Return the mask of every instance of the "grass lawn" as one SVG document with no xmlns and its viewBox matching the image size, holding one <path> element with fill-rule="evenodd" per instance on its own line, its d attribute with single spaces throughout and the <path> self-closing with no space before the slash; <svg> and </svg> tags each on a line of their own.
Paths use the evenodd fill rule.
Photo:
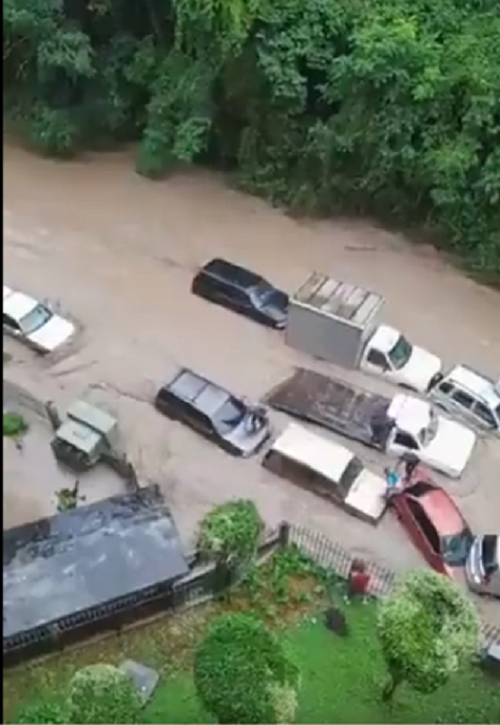
<svg viewBox="0 0 500 725">
<path fill-rule="evenodd" d="M 310 613 L 324 610 L 326 603 L 325 592 L 308 572 L 293 576 L 280 562 L 270 576 L 254 581 L 249 591 L 234 595 L 229 603 L 206 606 L 190 612 L 161 619 L 117 637 L 112 637 L 48 659 L 44 662 L 4 673 L 4 716 L 13 722 L 20 703 L 53 696 L 56 691 L 62 688 L 77 667 L 99 661 L 117 663 L 125 657 L 132 657 L 159 669 L 162 677 L 153 698 L 141 714 L 141 723 L 206 723 L 213 722 L 201 708 L 196 696 L 191 673 L 193 649 L 211 617 L 222 610 L 255 608 L 271 625 L 276 626 L 294 652 L 301 667 L 302 678 L 297 723 L 500 723 L 500 688 L 497 681 L 490 680 L 476 668 L 470 668 L 432 695 L 420 695 L 404 685 L 396 694 L 391 704 L 380 701 L 385 672 L 375 630 L 376 603 L 345 605 L 333 588 L 335 603 L 344 608 L 349 629 L 347 638 L 338 637 L 324 627 L 321 616 Z"/>
<path fill-rule="evenodd" d="M 403 686 L 396 694 L 392 704 L 382 703 L 380 696 L 384 677 L 384 667 L 374 632 L 375 607 L 358 604 L 347 611 L 350 630 L 349 637 L 340 638 L 329 632 L 320 620 L 310 617 L 282 632 L 301 663 L 302 680 L 297 723 L 500 723 L 500 686 L 492 680 L 488 680 L 478 671 L 468 671 L 457 677 L 444 688 L 430 696 L 420 695 Z M 144 723 L 204 723 L 213 722 L 199 706 L 190 672 L 175 674 L 164 682 L 144 712 Z"/>
</svg>

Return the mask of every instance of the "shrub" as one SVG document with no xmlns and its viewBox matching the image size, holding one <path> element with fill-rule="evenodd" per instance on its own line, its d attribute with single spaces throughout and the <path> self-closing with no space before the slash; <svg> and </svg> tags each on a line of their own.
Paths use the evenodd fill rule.
<svg viewBox="0 0 500 725">
<path fill-rule="evenodd" d="M 380 603 L 378 615 L 378 632 L 390 677 L 390 681 L 384 691 L 384 699 L 391 698 L 399 684 L 406 681 L 420 692 L 431 692 L 444 684 L 458 669 L 478 652 L 480 626 L 475 606 L 451 579 L 429 570 L 422 570 L 409 573 L 387 598 Z"/>
<path fill-rule="evenodd" d="M 70 681 L 68 693 L 68 708 L 70 722 L 82 724 L 117 723 L 132 723 L 136 722 L 140 704 L 139 696 L 134 682 L 128 675 L 116 667 L 108 664 L 95 664 L 83 668 L 77 672 Z"/>
<path fill-rule="evenodd" d="M 6 436 L 12 437 L 20 435 L 26 431 L 28 427 L 28 425 L 22 415 L 14 411 L 8 411 L 3 413 L 3 435 Z"/>
<path fill-rule="evenodd" d="M 263 523 L 254 503 L 249 500 L 237 500 L 228 502 L 216 507 L 207 514 L 200 524 L 198 539 L 198 548 L 202 555 L 209 559 L 235 566 L 250 562 L 255 554 L 263 527 Z"/>
<path fill-rule="evenodd" d="M 20 709 L 13 721 L 19 725 L 32 725 L 35 723 L 38 725 L 65 725 L 69 722 L 67 710 L 64 702 L 55 698 L 53 699 L 41 699 L 32 703 L 27 704 Z"/>
<path fill-rule="evenodd" d="M 288 723 L 293 721 L 297 704 L 297 689 L 299 681 L 299 672 L 296 665 L 285 650 L 281 641 L 255 616 L 243 613 L 232 613 L 218 617 L 212 624 L 196 653 L 194 671 L 195 683 L 199 697 L 206 709 L 221 723 Z"/>
</svg>

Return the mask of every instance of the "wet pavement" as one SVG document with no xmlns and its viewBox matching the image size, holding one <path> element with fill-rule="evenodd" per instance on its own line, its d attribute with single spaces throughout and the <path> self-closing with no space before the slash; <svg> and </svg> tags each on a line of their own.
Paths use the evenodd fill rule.
<svg viewBox="0 0 500 725">
<path fill-rule="evenodd" d="M 399 571 L 423 563 L 397 522 L 388 514 L 376 530 L 262 469 L 258 458 L 244 461 L 232 458 L 182 426 L 158 416 L 151 404 L 156 388 L 182 363 L 241 394 L 257 400 L 299 365 L 343 376 L 383 394 L 394 392 L 385 382 L 342 371 L 286 347 L 281 335 L 194 297 L 189 291 L 192 276 L 197 267 L 216 254 L 250 266 L 289 292 L 297 288 L 314 269 L 380 292 L 386 297 L 385 320 L 403 329 L 410 338 L 442 356 L 446 362 L 464 361 L 496 377 L 500 375 L 500 295 L 463 277 L 427 246 L 410 246 L 403 237 L 360 222 L 296 222 L 259 200 L 227 189 L 220 178 L 201 172 L 183 174 L 157 184 L 135 176 L 130 153 L 111 154 L 64 164 L 38 158 L 10 145 L 4 148 L 4 282 L 41 298 L 50 298 L 83 327 L 77 339 L 64 354 L 42 360 L 9 339 L 4 346 L 13 356 L 3 373 L 43 399 L 52 398 L 62 406 L 85 393 L 118 416 L 130 456 L 143 479 L 158 482 L 172 507 L 185 540 L 194 532 L 199 517 L 213 505 L 233 496 L 254 498 L 270 525 L 284 518 L 318 530 L 356 552 Z M 500 441 L 481 439 L 461 481 L 437 478 L 458 500 L 474 531 L 498 532 L 500 504 Z M 349 443 L 374 470 L 381 472 L 385 461 L 377 452 Z M 489 618 L 500 622 L 500 604 L 485 602 Z M 30 501 L 34 490 L 24 484 L 18 494 Z M 287 418 L 272 412 L 275 428 L 282 428 Z"/>
</svg>

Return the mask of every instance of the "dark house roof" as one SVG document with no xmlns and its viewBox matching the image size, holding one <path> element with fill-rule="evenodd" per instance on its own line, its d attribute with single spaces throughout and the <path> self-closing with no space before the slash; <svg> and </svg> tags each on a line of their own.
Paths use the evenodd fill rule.
<svg viewBox="0 0 500 725">
<path fill-rule="evenodd" d="M 119 495 L 44 519 L 4 531 L 3 540 L 3 635 L 5 640 L 43 625 L 60 622 L 70 615 L 88 610 L 159 584 L 176 580 L 189 572 L 178 533 L 169 509 L 156 485 L 132 493 Z"/>
</svg>

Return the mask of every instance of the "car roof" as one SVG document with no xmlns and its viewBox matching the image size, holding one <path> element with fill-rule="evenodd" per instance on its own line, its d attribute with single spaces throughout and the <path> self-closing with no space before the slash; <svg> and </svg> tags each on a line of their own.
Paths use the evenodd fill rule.
<svg viewBox="0 0 500 725">
<path fill-rule="evenodd" d="M 446 377 L 451 383 L 455 382 L 469 392 L 492 407 L 496 407 L 500 402 L 500 393 L 497 388 L 497 384 L 487 376 L 476 371 L 464 365 L 459 365 L 454 367 Z"/>
<path fill-rule="evenodd" d="M 24 316 L 33 310 L 39 303 L 33 298 L 21 292 L 11 290 L 10 288 L 4 286 L 3 293 L 3 311 L 17 321 L 21 320 Z"/>
<path fill-rule="evenodd" d="M 300 425 L 291 422 L 271 446 L 270 452 L 276 452 L 283 456 L 304 466 L 313 471 L 318 473 L 334 483 L 338 484 L 342 475 L 350 462 L 356 456 L 350 450 L 339 444 L 314 433 Z"/>
<path fill-rule="evenodd" d="M 214 383 L 186 368 L 183 368 L 166 387 L 178 397 L 183 400 L 193 405 L 199 410 L 208 416 L 212 416 L 216 411 L 220 409 L 225 402 L 232 397 L 228 391 Z"/>
<path fill-rule="evenodd" d="M 225 281 L 231 282 L 239 287 L 247 289 L 252 288 L 256 286 L 263 281 L 262 276 L 246 268 L 223 259 L 219 258 L 215 258 L 203 266 L 202 271 Z"/>
<path fill-rule="evenodd" d="M 404 394 L 396 394 L 393 398 L 387 411 L 388 417 L 393 419 L 400 430 L 415 436 L 425 427 L 430 423 L 431 407 L 428 401 Z"/>
<path fill-rule="evenodd" d="M 395 345 L 401 336 L 400 332 L 394 328 L 384 324 L 378 326 L 375 331 L 370 340 L 370 344 L 375 348 L 380 350 L 381 352 L 388 353 Z"/>
<path fill-rule="evenodd" d="M 412 496 L 412 486 L 405 491 L 406 495 L 418 501 L 440 536 L 444 536 L 456 534 L 461 532 L 466 524 L 459 510 L 454 502 L 448 494 L 442 489 L 427 483 L 429 490 L 422 495 Z M 422 486 L 418 482 L 416 486 Z"/>
</svg>

